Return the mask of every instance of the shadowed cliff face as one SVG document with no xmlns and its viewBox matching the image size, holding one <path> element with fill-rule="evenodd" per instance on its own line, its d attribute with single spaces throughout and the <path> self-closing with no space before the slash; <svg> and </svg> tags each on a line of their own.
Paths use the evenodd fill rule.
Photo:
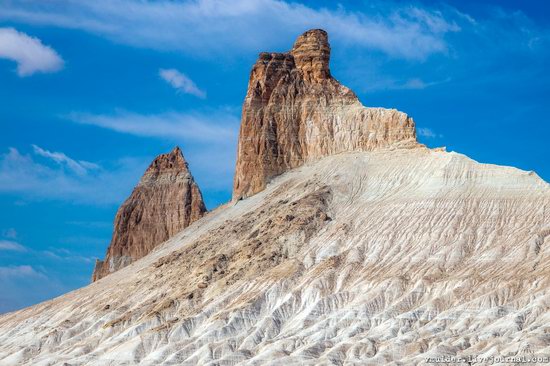
<svg viewBox="0 0 550 366">
<path fill-rule="evenodd" d="M 116 213 L 113 236 L 104 261 L 97 261 L 92 278 L 93 282 L 115 271 L 148 254 L 154 247 L 163 242 L 204 215 L 206 210 L 201 193 L 190 172 L 180 149 L 177 147 L 169 153 L 158 156 L 150 165 L 128 199 L 122 205 Z"/>
<path fill-rule="evenodd" d="M 308 31 L 298 37 L 291 51 L 287 53 L 261 53 L 251 72 L 247 94 L 243 107 L 233 194 L 235 199 L 252 195 L 264 189 L 270 178 L 301 165 L 306 161 L 346 151 L 366 151 L 405 142 L 414 144 L 416 140 L 414 121 L 403 112 L 380 108 L 365 108 L 352 91 L 332 77 L 329 69 L 330 51 L 327 33 L 318 29 Z"/>
</svg>

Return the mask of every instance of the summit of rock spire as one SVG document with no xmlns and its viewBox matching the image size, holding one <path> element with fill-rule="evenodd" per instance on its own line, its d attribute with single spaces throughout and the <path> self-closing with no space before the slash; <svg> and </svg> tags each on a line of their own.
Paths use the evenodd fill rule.
<svg viewBox="0 0 550 366">
<path fill-rule="evenodd" d="M 319 29 L 315 29 L 306 32 L 297 38 L 290 53 L 293 57 L 297 69 L 301 71 L 302 75 L 305 80 L 313 82 L 329 79 L 331 78 L 329 65 L 330 59 L 330 46 L 328 40 L 328 34 L 323 30 Z"/>
</svg>

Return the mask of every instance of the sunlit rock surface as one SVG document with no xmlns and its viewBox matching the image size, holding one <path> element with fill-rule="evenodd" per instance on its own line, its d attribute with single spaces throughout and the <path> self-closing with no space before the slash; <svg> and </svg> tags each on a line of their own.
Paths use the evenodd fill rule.
<svg viewBox="0 0 550 366">
<path fill-rule="evenodd" d="M 163 242 L 204 215 L 206 210 L 200 190 L 189 170 L 188 166 L 179 147 L 175 147 L 170 153 L 160 155 L 152 162 L 131 194 L 118 210 L 114 222 L 113 236 L 105 257 L 103 261 L 97 260 L 92 277 L 93 282 L 113 272 L 146 255 L 157 245 Z"/>
<path fill-rule="evenodd" d="M 329 69 L 330 49 L 327 32 L 315 28 L 298 37 L 291 51 L 284 53 L 261 53 L 251 72 L 247 94 L 243 105 L 233 195 L 235 199 L 250 196 L 264 189 L 269 180 L 281 173 L 321 157 L 341 152 L 366 151 L 397 144 L 416 144 L 415 124 L 405 113 L 392 109 L 364 107 L 353 92 L 332 77 Z"/>
</svg>

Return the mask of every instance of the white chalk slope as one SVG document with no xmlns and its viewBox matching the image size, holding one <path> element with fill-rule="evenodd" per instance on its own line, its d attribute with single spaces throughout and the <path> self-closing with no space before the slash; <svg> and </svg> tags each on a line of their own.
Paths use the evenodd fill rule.
<svg viewBox="0 0 550 366">
<path fill-rule="evenodd" d="M 218 209 L 192 225 L 141 260 L 89 286 L 30 308 L 0 316 L 0 365 L 276 365 L 389 364 L 396 360 L 411 364 L 424 364 L 426 357 L 448 355 L 501 355 L 550 354 L 550 187 L 535 174 L 513 168 L 480 164 L 460 154 L 418 148 L 334 155 L 277 177 L 263 193 Z"/>
</svg>

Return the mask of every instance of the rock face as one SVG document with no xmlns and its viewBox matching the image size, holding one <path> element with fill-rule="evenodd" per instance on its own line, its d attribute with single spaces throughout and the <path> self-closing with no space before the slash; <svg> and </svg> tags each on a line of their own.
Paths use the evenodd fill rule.
<svg viewBox="0 0 550 366">
<path fill-rule="evenodd" d="M 113 272 L 148 254 L 152 249 L 203 216 L 206 210 L 199 187 L 195 182 L 180 149 L 176 147 L 170 153 L 160 155 L 152 162 L 131 194 L 119 209 L 115 218 L 113 236 L 104 261 L 97 260 L 91 281 L 96 281 Z"/>
<path fill-rule="evenodd" d="M 291 51 L 286 53 L 261 53 L 251 72 L 247 93 L 243 107 L 233 193 L 234 198 L 246 197 L 263 190 L 271 178 L 311 160 L 345 151 L 367 151 L 400 143 L 416 143 L 415 123 L 406 114 L 393 109 L 365 108 L 354 93 L 331 76 L 329 67 L 330 51 L 327 32 L 315 28 L 298 37 Z"/>
</svg>

